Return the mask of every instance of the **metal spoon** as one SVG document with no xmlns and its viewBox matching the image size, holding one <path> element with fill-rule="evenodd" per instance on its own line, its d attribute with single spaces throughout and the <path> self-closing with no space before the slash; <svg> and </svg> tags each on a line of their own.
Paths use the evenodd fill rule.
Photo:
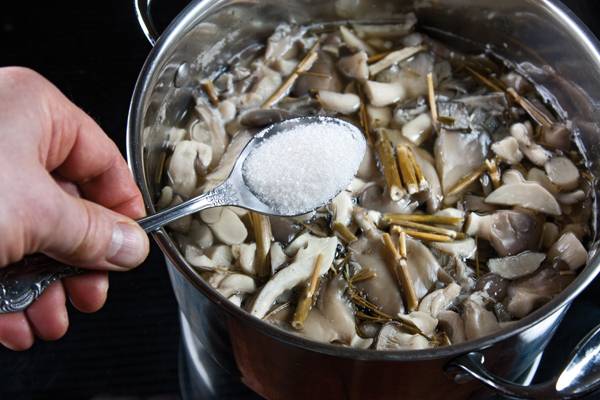
<svg viewBox="0 0 600 400">
<path fill-rule="evenodd" d="M 249 189 L 243 177 L 242 170 L 245 159 L 265 140 L 281 132 L 292 129 L 301 125 L 331 123 L 338 124 L 353 133 L 353 137 L 364 139 L 358 128 L 347 122 L 339 119 L 328 117 L 301 117 L 283 121 L 269 126 L 257 133 L 241 152 L 229 176 L 223 183 L 206 193 L 188 200 L 176 206 L 165 209 L 137 221 L 146 232 L 150 233 L 175 220 L 208 208 L 223 206 L 236 206 L 268 215 L 287 216 L 294 216 L 304 214 L 317 208 L 323 204 L 313 204 L 302 209 L 288 210 L 283 213 L 277 211 L 275 207 L 264 202 Z M 0 269 L 0 314 L 11 312 L 22 311 L 40 296 L 47 287 L 58 279 L 82 273 L 81 269 L 66 265 L 43 255 L 38 254 L 26 258 L 20 262 Z M 356 171 L 348 171 L 348 181 Z"/>
</svg>

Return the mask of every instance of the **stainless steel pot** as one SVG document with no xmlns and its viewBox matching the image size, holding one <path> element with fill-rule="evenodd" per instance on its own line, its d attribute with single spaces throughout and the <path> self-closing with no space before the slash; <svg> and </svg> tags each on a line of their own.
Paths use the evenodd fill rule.
<svg viewBox="0 0 600 400">
<path fill-rule="evenodd" d="M 250 43 L 262 41 L 279 22 L 293 20 L 299 23 L 328 22 L 347 18 L 375 21 L 393 20 L 394 13 L 415 9 L 423 28 L 435 36 L 443 36 L 464 50 L 480 49 L 486 45 L 530 77 L 575 125 L 589 157 L 592 170 L 600 177 L 599 142 L 600 63 L 599 44 L 575 16 L 556 0 L 423 0 L 409 1 L 377 0 L 213 0 L 195 1 L 182 11 L 159 38 L 148 13 L 150 0 L 136 0 L 136 8 L 142 28 L 154 46 L 140 74 L 132 99 L 127 132 L 129 161 L 150 213 L 158 190 L 155 177 L 161 161 L 160 150 L 166 128 L 184 119 L 197 87 L 196 75 L 210 76 L 233 55 Z M 581 345 L 560 378 L 543 385 L 524 387 L 509 382 L 522 373 L 545 347 L 572 301 L 600 271 L 600 260 L 594 246 L 589 264 L 567 289 L 545 306 L 510 327 L 491 336 L 459 345 L 429 350 L 393 352 L 374 352 L 313 343 L 275 328 L 245 313 L 212 290 L 185 261 L 168 234 L 162 230 L 153 235 L 165 256 L 179 305 L 198 338 L 219 364 L 238 375 L 251 388 L 268 399 L 344 398 L 353 399 L 462 399 L 474 394 L 484 385 L 510 395 L 542 399 L 574 397 L 597 388 L 600 377 L 600 330 L 596 328 Z"/>
</svg>

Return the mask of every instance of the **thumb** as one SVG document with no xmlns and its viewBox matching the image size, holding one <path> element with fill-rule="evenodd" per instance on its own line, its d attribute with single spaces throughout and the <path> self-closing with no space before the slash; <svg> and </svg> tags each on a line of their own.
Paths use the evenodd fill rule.
<svg viewBox="0 0 600 400">
<path fill-rule="evenodd" d="M 53 228 L 46 237 L 41 239 L 42 247 L 40 251 L 60 261 L 73 265 L 95 269 L 112 270 L 128 270 L 140 264 L 147 256 L 149 249 L 149 241 L 147 235 L 136 222 L 122 215 L 89 201 L 72 196 L 57 188 L 58 201 L 53 208 L 56 216 Z"/>
</svg>

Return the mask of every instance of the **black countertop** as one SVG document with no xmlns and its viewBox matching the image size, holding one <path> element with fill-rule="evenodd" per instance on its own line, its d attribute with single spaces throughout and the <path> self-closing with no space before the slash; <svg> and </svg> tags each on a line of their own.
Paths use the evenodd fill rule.
<svg viewBox="0 0 600 400">
<path fill-rule="evenodd" d="M 63 339 L 49 343 L 39 341 L 27 352 L 15 353 L 0 347 L 0 399 L 174 399 L 179 397 L 178 368 L 179 324 L 176 304 L 160 252 L 154 245 L 149 259 L 137 270 L 123 274 L 111 274 L 108 303 L 98 313 L 86 315 L 70 309 L 71 328 Z M 35 69 L 52 81 L 71 99 L 91 115 L 117 143 L 124 154 L 126 117 L 133 86 L 150 47 L 138 26 L 134 15 L 132 1 L 111 1 L 9 2 L 4 1 L 0 9 L 0 66 L 21 65 Z M 600 280 L 597 280 L 575 303 L 544 356 L 537 379 L 541 380 L 556 373 L 570 350 L 588 330 L 600 321 Z M 564 2 L 600 37 L 600 2 L 592 0 L 572 0 Z M 171 0 L 157 3 L 158 26 L 164 26 L 186 2 Z"/>
</svg>

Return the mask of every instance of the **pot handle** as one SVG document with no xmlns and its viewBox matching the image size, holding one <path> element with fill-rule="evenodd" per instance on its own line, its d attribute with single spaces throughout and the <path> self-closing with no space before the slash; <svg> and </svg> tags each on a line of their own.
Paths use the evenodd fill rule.
<svg viewBox="0 0 600 400">
<path fill-rule="evenodd" d="M 550 381 L 541 384 L 526 386 L 516 384 L 493 374 L 484 367 L 484 355 L 474 351 L 458 357 L 447 364 L 445 371 L 455 375 L 455 380 L 458 380 L 458 374 L 465 373 L 492 389 L 505 395 L 520 398 L 547 400 L 554 399 L 568 399 L 582 396 L 600 388 L 600 325 L 598 325 L 583 339 L 575 347 L 566 366 L 558 377 Z"/>
<path fill-rule="evenodd" d="M 150 11 L 151 0 L 134 0 L 134 7 L 136 16 L 139 24 L 144 34 L 152 46 L 154 46 L 160 35 L 155 27 Z"/>
</svg>

